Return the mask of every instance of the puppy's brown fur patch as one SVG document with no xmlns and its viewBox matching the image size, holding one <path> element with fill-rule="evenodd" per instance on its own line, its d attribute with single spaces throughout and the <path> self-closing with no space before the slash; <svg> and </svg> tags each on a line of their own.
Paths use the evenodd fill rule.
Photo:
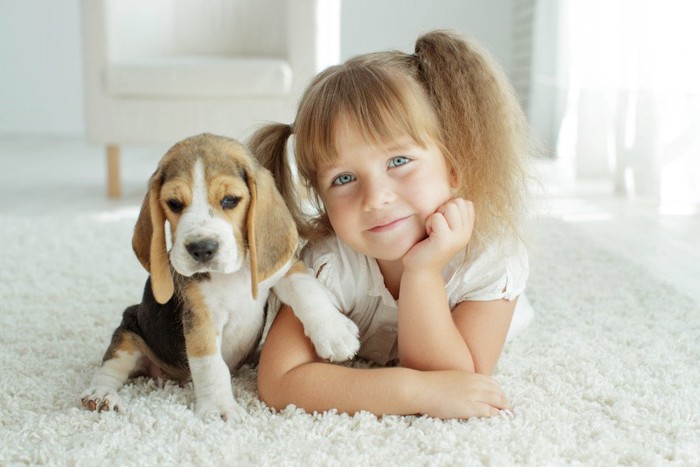
<svg viewBox="0 0 700 467">
<path fill-rule="evenodd" d="M 217 353 L 216 342 L 217 332 L 208 309 L 205 303 L 201 293 L 196 283 L 190 281 L 184 287 L 184 294 L 187 305 L 183 317 L 184 333 L 188 358 L 193 358 L 211 356 Z"/>
</svg>

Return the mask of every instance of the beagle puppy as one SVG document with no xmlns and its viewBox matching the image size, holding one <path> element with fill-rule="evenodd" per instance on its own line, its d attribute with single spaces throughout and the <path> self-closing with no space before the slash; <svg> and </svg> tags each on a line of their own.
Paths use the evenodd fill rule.
<svg viewBox="0 0 700 467">
<path fill-rule="evenodd" d="M 333 306 L 326 291 L 297 257 L 298 234 L 292 217 L 276 187 L 271 173 L 260 165 L 247 149 L 236 140 L 204 133 L 177 143 L 166 153 L 152 177 L 134 231 L 132 244 L 135 254 L 149 274 L 141 303 L 127 308 L 98 369 L 80 400 L 87 409 L 101 411 L 119 408 L 118 391 L 129 378 L 139 375 L 193 382 L 197 413 L 204 417 L 215 415 L 227 419 L 241 418 L 245 411 L 234 401 L 230 374 L 255 350 L 260 341 L 265 321 L 266 303 L 271 290 L 294 310 L 320 357 L 333 361 L 351 359 L 359 347 L 357 326 Z M 171 250 L 167 252 L 166 221 L 170 226 Z"/>
</svg>

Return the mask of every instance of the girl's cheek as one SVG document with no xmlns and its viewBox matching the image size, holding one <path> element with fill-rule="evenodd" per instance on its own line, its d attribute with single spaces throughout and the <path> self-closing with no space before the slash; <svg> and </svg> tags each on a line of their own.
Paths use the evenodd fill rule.
<svg viewBox="0 0 700 467">
<path fill-rule="evenodd" d="M 328 200 L 323 202 L 324 204 L 325 210 L 328 215 L 330 222 L 334 224 L 336 220 L 339 215 L 342 215 L 342 210 L 341 206 L 337 203 L 333 202 L 333 200 Z"/>
</svg>

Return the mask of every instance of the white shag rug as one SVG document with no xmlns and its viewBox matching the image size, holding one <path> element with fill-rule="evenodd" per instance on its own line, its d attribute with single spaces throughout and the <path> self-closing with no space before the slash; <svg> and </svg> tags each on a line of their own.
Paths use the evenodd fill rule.
<svg viewBox="0 0 700 467">
<path fill-rule="evenodd" d="M 493 465 L 527 464 L 536 465 L 586 464 L 593 465 L 700 465 L 700 345 L 700 310 L 695 302 L 577 232 L 573 226 L 554 219 L 538 220 L 528 295 L 537 313 L 529 328 L 505 348 L 496 376 L 514 405 L 514 415 L 464 421 L 443 421 L 425 417 L 373 416 L 364 412 L 351 417 L 338 413 L 308 414 L 292 407 L 274 413 L 256 398 L 255 369 L 246 367 L 234 376 L 235 397 L 251 415 L 245 424 L 200 421 L 192 411 L 192 387 L 157 383 L 143 378 L 129 383 L 120 393 L 125 406 L 121 413 L 92 413 L 81 408 L 78 398 L 98 364 L 125 307 L 139 301 L 146 275 L 131 252 L 130 242 L 136 211 L 107 214 L 30 217 L 0 215 L 0 445 L 0 464 L 105 465 Z"/>
</svg>

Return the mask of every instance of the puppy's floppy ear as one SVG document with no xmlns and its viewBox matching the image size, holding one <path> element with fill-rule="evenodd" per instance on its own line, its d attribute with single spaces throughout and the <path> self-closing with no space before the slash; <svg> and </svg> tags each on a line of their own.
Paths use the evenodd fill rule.
<svg viewBox="0 0 700 467">
<path fill-rule="evenodd" d="M 144 200 L 136 223 L 132 240 L 132 246 L 135 253 L 142 265 L 149 273 L 151 277 L 151 285 L 154 296 L 159 303 L 164 304 L 168 302 L 174 293 L 174 285 L 168 259 L 165 231 L 165 215 L 159 201 L 160 192 L 162 184 L 160 169 L 152 175 L 149 184 L 149 189 Z"/>
<path fill-rule="evenodd" d="M 257 165 L 246 173 L 248 187 L 250 194 L 250 201 L 246 220 L 248 244 L 251 262 L 251 281 L 253 298 L 257 298 L 258 284 L 269 277 L 286 263 L 296 252 L 298 237 L 297 229 L 289 209 L 275 186 L 274 180 L 269 170 Z"/>
</svg>

